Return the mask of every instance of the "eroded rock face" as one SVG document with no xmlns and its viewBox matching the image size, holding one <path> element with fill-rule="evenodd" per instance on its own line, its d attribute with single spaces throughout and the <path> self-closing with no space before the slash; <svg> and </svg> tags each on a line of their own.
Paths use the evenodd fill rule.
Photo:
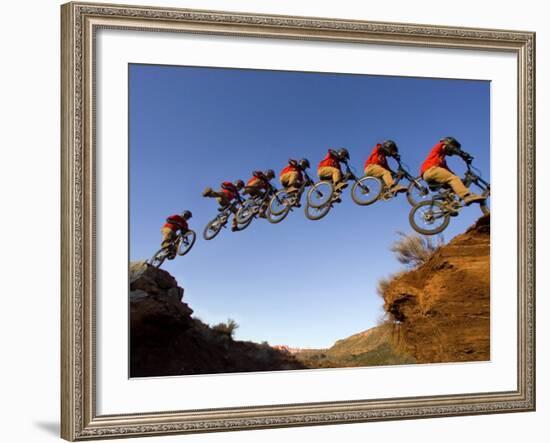
<svg viewBox="0 0 550 443">
<path fill-rule="evenodd" d="M 439 362 L 485 361 L 490 359 L 490 216 L 484 216 L 463 234 L 456 237 L 449 243 L 436 252 L 426 263 L 414 270 L 404 273 L 391 282 L 384 294 L 385 303 L 384 308 L 399 325 L 401 338 L 404 342 L 408 352 L 420 363 Z"/>
<path fill-rule="evenodd" d="M 144 293 L 151 295 L 157 295 L 171 297 L 181 301 L 183 297 L 184 290 L 178 286 L 176 279 L 167 272 L 161 269 L 154 268 L 143 261 L 138 262 L 132 262 L 130 265 L 130 296 L 138 297 Z"/>
<path fill-rule="evenodd" d="M 130 349 L 131 375 L 134 376 L 143 372 L 148 373 L 162 367 L 163 355 L 170 355 L 174 339 L 192 327 L 193 323 L 191 316 L 193 310 L 186 304 L 182 302 L 183 289 L 178 286 L 176 280 L 166 271 L 152 267 L 144 262 L 135 262 L 130 264 L 130 291 L 129 295 L 130 311 Z"/>
<path fill-rule="evenodd" d="M 193 310 L 182 300 L 184 291 L 168 272 L 148 265 L 144 262 L 135 262 L 130 264 L 130 291 L 129 295 L 130 313 L 130 377 L 137 377 L 194 374 L 206 374 L 232 372 L 246 372 L 305 368 L 292 355 L 257 343 L 237 341 L 192 317 Z"/>
</svg>

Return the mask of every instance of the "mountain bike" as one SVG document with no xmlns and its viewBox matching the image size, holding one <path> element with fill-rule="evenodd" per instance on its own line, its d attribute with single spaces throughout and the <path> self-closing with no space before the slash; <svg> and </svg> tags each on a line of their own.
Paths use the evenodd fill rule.
<svg viewBox="0 0 550 443">
<path fill-rule="evenodd" d="M 300 206 L 302 196 L 306 188 L 314 184 L 313 181 L 306 171 L 303 171 L 304 179 L 296 191 L 289 193 L 286 189 L 282 189 L 276 192 L 271 199 L 266 212 L 267 219 L 270 223 L 275 224 L 280 222 L 285 219 L 290 212 L 295 208 Z"/>
<path fill-rule="evenodd" d="M 266 218 L 267 216 L 267 209 L 272 197 L 277 194 L 278 190 L 270 183 L 268 183 L 268 189 L 263 193 L 255 197 L 250 197 L 243 202 L 236 215 L 239 226 L 243 226 L 243 229 L 250 225 L 250 224 L 255 217 L 260 214 L 262 208 L 266 207 Z"/>
<path fill-rule="evenodd" d="M 423 180 L 420 176 L 416 177 L 412 176 L 404 166 L 400 160 L 397 160 L 398 168 L 395 177 L 396 183 L 404 179 L 408 181 L 409 183 L 406 194 L 407 199 L 410 205 L 414 206 L 422 201 L 427 200 L 430 195 L 430 190 L 427 184 Z"/>
<path fill-rule="evenodd" d="M 375 183 L 372 179 L 375 177 L 365 176 L 358 180 L 352 188 L 352 197 L 355 202 L 360 205 L 365 206 L 369 205 L 379 200 L 387 201 L 395 197 L 396 193 L 390 188 L 384 185 L 382 181 L 378 179 L 380 183 Z M 430 193 L 428 186 L 423 183 L 420 177 L 416 177 L 412 176 L 399 160 L 397 160 L 398 166 L 397 172 L 392 174 L 393 178 L 396 184 L 405 178 L 409 183 L 406 193 L 408 202 L 413 206 L 427 198 Z M 381 185 L 380 193 L 377 191 Z"/>
<path fill-rule="evenodd" d="M 148 262 L 151 265 L 158 268 L 163 264 L 166 259 L 171 260 L 178 256 L 182 256 L 188 253 L 193 246 L 196 240 L 196 233 L 192 230 L 188 230 L 183 234 L 179 232 L 169 246 L 158 250 Z"/>
<path fill-rule="evenodd" d="M 203 238 L 206 240 L 210 240 L 216 237 L 222 229 L 226 227 L 228 221 L 233 213 L 237 212 L 237 206 L 234 202 L 229 205 L 218 209 L 220 211 L 218 215 L 208 223 L 204 229 L 203 234 Z M 247 227 L 249 225 L 243 226 L 238 224 L 236 230 L 239 231 Z"/>
<path fill-rule="evenodd" d="M 435 184 L 427 183 L 431 191 L 435 193 L 430 199 L 420 202 L 411 209 L 409 216 L 409 221 L 413 229 L 418 232 L 425 235 L 432 235 L 440 233 L 449 225 L 450 218 L 457 215 L 465 205 L 463 201 L 456 195 L 448 185 L 444 184 Z M 466 171 L 463 182 L 468 189 L 471 185 L 475 185 L 481 190 L 480 194 L 486 199 L 478 203 L 482 212 L 485 216 L 490 213 L 488 202 L 490 195 L 490 184 L 483 179 L 480 175 L 480 171 L 475 168 L 468 162 Z"/>
<path fill-rule="evenodd" d="M 326 216 L 335 203 L 340 202 L 340 196 L 343 189 L 336 191 L 332 182 L 327 180 L 322 180 L 312 185 L 307 194 L 307 204 L 305 209 L 306 217 L 311 220 L 318 220 Z M 354 182 L 351 189 L 351 193 L 353 201 L 358 204 L 364 206 L 374 203 L 382 193 L 383 187 L 381 180 L 375 177 L 365 176 L 361 178 L 357 177 L 350 167 L 348 162 L 344 162 L 345 169 L 343 180 L 346 184 L 350 181 Z"/>
</svg>

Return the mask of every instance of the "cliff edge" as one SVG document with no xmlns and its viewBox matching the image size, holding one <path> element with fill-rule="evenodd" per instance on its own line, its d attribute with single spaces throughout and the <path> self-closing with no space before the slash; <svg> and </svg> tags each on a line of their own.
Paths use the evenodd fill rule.
<svg viewBox="0 0 550 443">
<path fill-rule="evenodd" d="M 438 249 L 427 262 L 415 269 L 400 275 L 390 282 L 384 293 L 384 308 L 399 329 L 400 346 L 419 363 L 475 361 L 486 361 L 490 359 L 490 215 L 482 217 L 464 233 L 455 237 L 452 241 Z"/>
</svg>

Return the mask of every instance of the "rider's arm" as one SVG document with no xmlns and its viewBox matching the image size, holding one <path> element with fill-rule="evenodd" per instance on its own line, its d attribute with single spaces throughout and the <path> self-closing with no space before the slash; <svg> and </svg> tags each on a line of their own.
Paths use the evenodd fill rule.
<svg viewBox="0 0 550 443">
<path fill-rule="evenodd" d="M 460 152 L 458 155 L 467 163 L 471 163 L 473 159 L 473 156 L 468 153 L 464 151 L 460 151 Z"/>
<path fill-rule="evenodd" d="M 400 161 L 400 156 L 399 154 L 395 154 L 390 156 L 391 157 L 396 161 L 398 165 L 398 169 L 399 169 Z M 396 177 L 398 174 L 398 172 L 393 170 L 390 166 L 389 168 L 389 162 L 388 165 L 388 170 L 391 172 L 392 176 Z"/>
</svg>

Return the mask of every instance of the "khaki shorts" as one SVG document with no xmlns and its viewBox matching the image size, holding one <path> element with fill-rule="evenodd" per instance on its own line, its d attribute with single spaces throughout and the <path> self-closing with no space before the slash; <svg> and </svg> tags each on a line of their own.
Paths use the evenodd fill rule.
<svg viewBox="0 0 550 443">
<path fill-rule="evenodd" d="M 161 248 L 166 248 L 170 246 L 175 238 L 176 238 L 176 232 L 171 229 L 167 227 L 162 227 L 164 228 L 161 228 L 162 239 Z"/>
<path fill-rule="evenodd" d="M 321 180 L 326 180 L 330 181 L 334 184 L 340 183 L 342 180 L 342 172 L 337 168 L 330 166 L 323 166 L 318 169 L 318 175 Z"/>
<path fill-rule="evenodd" d="M 301 184 L 301 176 L 299 172 L 294 171 L 290 171 L 280 176 L 280 181 L 282 185 L 286 188 L 298 188 Z"/>
<path fill-rule="evenodd" d="M 372 164 L 367 166 L 364 171 L 365 175 L 374 177 L 382 179 L 386 187 L 392 187 L 395 183 L 392 176 L 391 172 L 387 169 L 381 166 L 376 164 Z"/>
<path fill-rule="evenodd" d="M 440 184 L 446 184 L 450 186 L 455 193 L 461 198 L 463 198 L 470 193 L 469 189 L 465 186 L 460 178 L 448 170 L 440 167 L 435 166 L 426 170 L 423 175 L 423 179 L 427 182 L 434 182 Z"/>
</svg>

